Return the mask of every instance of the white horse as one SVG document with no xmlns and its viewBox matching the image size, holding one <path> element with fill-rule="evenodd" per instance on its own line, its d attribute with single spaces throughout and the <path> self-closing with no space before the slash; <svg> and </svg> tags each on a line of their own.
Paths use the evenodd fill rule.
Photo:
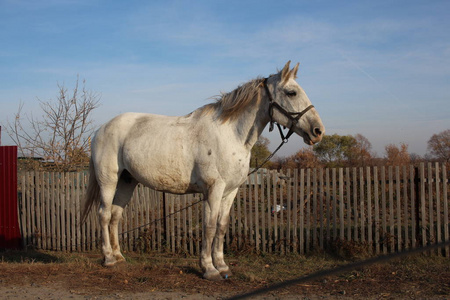
<svg viewBox="0 0 450 300">
<path fill-rule="evenodd" d="M 306 144 L 311 145 L 321 140 L 324 133 L 324 127 L 319 116 L 304 91 L 295 81 L 298 68 L 298 63 L 291 71 L 288 62 L 282 71 L 267 78 L 258 78 L 242 85 L 231 92 L 223 95 L 215 102 L 204 106 L 185 116 L 173 117 L 142 113 L 123 113 L 102 126 L 96 133 L 91 145 L 90 177 L 83 215 L 83 221 L 94 203 L 99 204 L 98 213 L 102 231 L 102 249 L 105 266 L 110 266 L 124 259 L 120 251 L 118 236 L 118 224 L 122 216 L 123 209 L 128 203 L 138 182 L 156 190 L 177 194 L 196 193 L 203 193 L 203 225 L 200 264 L 206 279 L 217 280 L 231 276 L 231 272 L 224 260 L 223 249 L 224 236 L 229 222 L 230 209 L 239 187 L 246 179 L 249 169 L 251 149 L 267 124 L 275 122 L 290 129 L 289 135 L 294 132 L 301 136 Z"/>
</svg>

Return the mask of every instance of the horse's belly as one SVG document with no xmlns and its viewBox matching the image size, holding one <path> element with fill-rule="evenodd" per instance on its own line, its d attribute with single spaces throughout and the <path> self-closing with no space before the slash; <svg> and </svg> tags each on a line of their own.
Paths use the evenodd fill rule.
<svg viewBox="0 0 450 300">
<path fill-rule="evenodd" d="M 160 177 L 153 180 L 143 184 L 148 186 L 158 191 L 166 192 L 176 194 L 181 194 L 194 193 L 201 192 L 200 188 L 196 184 L 192 184 L 188 182 L 182 181 L 175 181 L 174 179 L 166 177 Z"/>
<path fill-rule="evenodd" d="M 147 170 L 132 170 L 130 173 L 141 183 L 146 186 L 158 191 L 162 191 L 177 194 L 181 194 L 201 192 L 200 188 L 197 183 L 192 183 L 187 173 L 180 170 L 176 168 L 165 168 L 160 166 L 158 167 L 150 168 Z"/>
</svg>

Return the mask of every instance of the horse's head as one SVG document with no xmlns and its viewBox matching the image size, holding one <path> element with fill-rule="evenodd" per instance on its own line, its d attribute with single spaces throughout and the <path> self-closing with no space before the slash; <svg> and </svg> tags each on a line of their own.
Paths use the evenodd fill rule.
<svg viewBox="0 0 450 300">
<path fill-rule="evenodd" d="M 294 132 L 303 137 L 305 143 L 311 145 L 321 141 L 325 131 L 324 127 L 318 113 L 311 103 L 305 92 L 295 80 L 297 74 L 299 63 L 290 71 L 290 60 L 279 73 L 269 77 L 264 82 L 265 90 L 268 97 L 270 106 L 269 111 L 271 122 L 275 122 L 282 126 L 289 128 L 288 136 Z"/>
</svg>

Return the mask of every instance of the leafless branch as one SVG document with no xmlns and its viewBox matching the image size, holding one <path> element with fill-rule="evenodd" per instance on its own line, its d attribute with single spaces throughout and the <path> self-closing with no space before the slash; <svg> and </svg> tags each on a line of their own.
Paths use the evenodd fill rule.
<svg viewBox="0 0 450 300">
<path fill-rule="evenodd" d="M 82 88 L 79 87 L 79 79 L 77 78 L 73 91 L 70 95 L 68 89 L 63 85 L 58 84 L 58 95 L 56 101 L 45 101 L 39 100 L 40 108 L 43 114 L 41 118 L 37 118 L 30 114 L 23 114 L 23 103 L 20 104 L 13 122 L 8 122 L 6 128 L 9 135 L 18 146 L 22 156 L 38 156 L 46 161 L 53 164 L 56 170 L 65 171 L 71 169 L 73 164 L 87 162 L 89 154 L 89 140 L 94 130 L 93 123 L 91 117 L 92 111 L 98 107 L 100 98 L 98 94 L 85 89 L 85 81 L 82 82 Z"/>
</svg>

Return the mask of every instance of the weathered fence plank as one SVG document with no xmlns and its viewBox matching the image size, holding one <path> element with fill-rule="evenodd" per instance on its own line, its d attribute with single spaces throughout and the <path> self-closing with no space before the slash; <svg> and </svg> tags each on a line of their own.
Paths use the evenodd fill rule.
<svg viewBox="0 0 450 300">
<path fill-rule="evenodd" d="M 408 225 L 410 220 L 409 217 L 408 210 L 409 212 L 408 203 L 411 201 L 408 197 L 408 188 L 407 190 L 408 185 L 408 181 L 407 170 L 406 166 L 402 166 L 403 186 L 403 205 L 404 209 L 403 213 L 405 222 L 404 227 L 405 228 L 404 233 L 404 237 L 405 241 L 404 245 L 405 249 L 409 249 L 410 242 L 409 237 L 409 227 Z"/>
<path fill-rule="evenodd" d="M 345 238 L 344 233 L 345 229 L 344 212 L 344 175 L 343 171 L 344 171 L 341 167 L 339 170 L 339 221 L 340 235 L 339 239 L 344 240 Z"/>
<path fill-rule="evenodd" d="M 254 224 L 255 232 L 255 246 L 257 252 L 260 248 L 260 238 L 259 217 L 259 204 L 260 200 L 259 195 L 259 190 L 258 177 L 260 173 L 258 173 L 261 171 L 254 173 L 254 186 L 253 184 L 254 190 L 254 208 L 253 213 L 254 211 L 255 226 Z"/>
<path fill-rule="evenodd" d="M 414 166 L 410 166 L 410 184 L 411 206 L 411 247 L 414 249 L 417 245 L 417 241 L 416 236 L 417 238 L 416 228 L 418 220 L 416 218 L 417 212 L 415 211 L 417 206 L 418 196 L 415 192 L 417 183 L 415 180 L 415 170 Z"/>
<path fill-rule="evenodd" d="M 359 188 L 360 192 L 359 203 L 359 209 L 356 211 L 359 211 L 360 223 L 360 229 L 361 227 L 360 234 L 360 241 L 365 244 L 365 227 L 366 229 L 365 222 L 365 212 L 364 214 L 365 207 L 364 202 L 365 204 L 365 186 L 364 188 L 365 181 L 363 169 L 361 166 L 359 169 Z"/>
<path fill-rule="evenodd" d="M 345 168 L 346 174 L 346 188 L 347 208 L 347 215 L 346 213 L 347 221 L 347 233 L 346 237 L 348 241 L 352 239 L 352 235 L 351 216 L 352 212 L 351 197 L 351 192 L 352 190 L 350 178 L 350 168 Z"/>
<path fill-rule="evenodd" d="M 305 220 L 305 213 L 304 215 L 305 209 L 305 178 L 305 174 L 304 169 L 301 169 L 300 172 L 300 188 L 299 186 L 300 192 L 300 208 L 299 224 L 300 222 L 299 231 L 299 249 L 301 254 L 305 254 L 305 226 L 304 228 Z"/>
<path fill-rule="evenodd" d="M 311 197 L 311 170 L 307 168 L 306 177 L 306 213 L 307 211 L 306 218 L 306 251 L 310 251 L 311 249 Z"/>
<path fill-rule="evenodd" d="M 324 174 L 323 169 L 319 169 L 319 178 L 318 182 L 319 186 L 319 196 L 318 194 L 319 202 L 319 214 L 320 218 L 319 219 L 320 228 L 319 239 L 319 245 L 320 249 L 324 249 L 324 200 L 323 194 L 324 192 Z M 294 195 L 295 195 L 299 192 L 295 190 L 294 190 Z M 294 226 L 296 228 L 295 223 Z"/>
<path fill-rule="evenodd" d="M 438 243 L 442 242 L 441 235 L 441 206 L 440 187 L 439 164 L 435 162 L 435 174 L 436 178 L 435 183 L 436 203 L 436 243 Z"/>
<path fill-rule="evenodd" d="M 444 224 L 444 239 L 445 241 L 449 241 L 450 237 L 449 236 L 449 223 L 448 194 L 448 188 L 447 190 L 448 180 L 447 175 L 446 164 L 442 165 L 442 171 L 443 191 L 443 202 L 444 218 L 443 216 Z M 448 246 L 446 247 L 445 248 L 445 256 L 448 257 L 450 256 L 450 247 Z"/>
<path fill-rule="evenodd" d="M 377 255 L 380 254 L 380 220 L 379 199 L 379 189 L 378 172 L 378 168 L 374 167 L 373 173 L 374 177 L 374 210 L 375 220 L 374 218 L 375 226 L 375 242 L 374 240 L 375 246 L 375 252 Z"/>
<path fill-rule="evenodd" d="M 431 245 L 431 241 L 435 240 L 434 229 L 434 205 L 433 188 L 432 165 L 433 164 L 429 163 L 427 164 L 428 168 L 428 174 L 427 178 L 428 188 L 428 192 L 426 193 L 428 197 L 428 212 L 429 220 L 428 218 L 430 236 L 429 237 L 429 241 Z"/>
<path fill-rule="evenodd" d="M 387 220 L 386 199 L 386 171 L 384 166 L 382 166 L 380 172 L 381 170 L 381 205 L 382 225 L 382 242 L 383 254 L 387 254 Z"/>
<path fill-rule="evenodd" d="M 368 240 L 368 244 L 370 248 L 369 252 L 372 252 L 373 238 L 373 230 L 372 209 L 372 189 L 371 174 L 370 167 L 366 167 L 366 171 L 367 191 L 367 221 L 368 219 L 367 224 L 368 232 L 367 230 Z"/>
<path fill-rule="evenodd" d="M 317 211 L 317 205 L 318 207 L 317 200 L 317 181 L 318 183 L 317 176 L 317 169 L 313 169 L 312 172 L 312 183 L 313 181 L 312 188 L 312 217 L 312 234 L 313 232 L 312 239 L 313 240 L 312 245 L 313 247 L 317 247 L 319 245 L 317 235 L 318 230 L 317 227 L 317 216 L 318 218 Z"/>
<path fill-rule="evenodd" d="M 352 210 L 353 214 L 353 240 L 357 242 L 358 242 L 358 224 L 359 226 L 358 219 L 359 221 L 358 214 L 358 204 L 357 206 L 358 200 L 358 193 L 357 170 L 356 168 L 352 168 L 353 178 L 352 184 L 353 188 L 353 206 Z M 352 222 L 351 219 L 350 222 Z"/>
<path fill-rule="evenodd" d="M 325 179 L 326 191 L 325 189 L 324 194 L 326 205 L 325 203 L 326 217 L 326 244 L 328 248 L 330 246 L 329 245 L 331 241 L 331 220 L 330 216 L 331 216 L 330 208 L 331 202 L 330 203 L 331 197 L 331 189 L 330 174 L 330 170 L 326 168 L 325 173 Z M 301 171 L 304 172 L 303 168 Z"/>
<path fill-rule="evenodd" d="M 421 214 L 422 242 L 422 246 L 426 246 L 427 244 L 427 237 L 426 232 L 427 226 L 426 205 L 426 193 L 425 186 L 426 188 L 425 181 L 425 172 L 424 163 L 421 163 L 419 167 L 420 173 L 420 196 L 421 210 Z"/>
<path fill-rule="evenodd" d="M 393 167 L 389 165 L 388 170 L 388 189 L 389 197 L 388 195 L 389 205 L 389 252 L 394 252 L 395 246 L 395 239 L 394 241 L 395 233 L 395 225 L 394 214 L 395 216 L 394 207 L 394 190 L 393 185 L 394 187 L 393 174 Z"/>
</svg>

